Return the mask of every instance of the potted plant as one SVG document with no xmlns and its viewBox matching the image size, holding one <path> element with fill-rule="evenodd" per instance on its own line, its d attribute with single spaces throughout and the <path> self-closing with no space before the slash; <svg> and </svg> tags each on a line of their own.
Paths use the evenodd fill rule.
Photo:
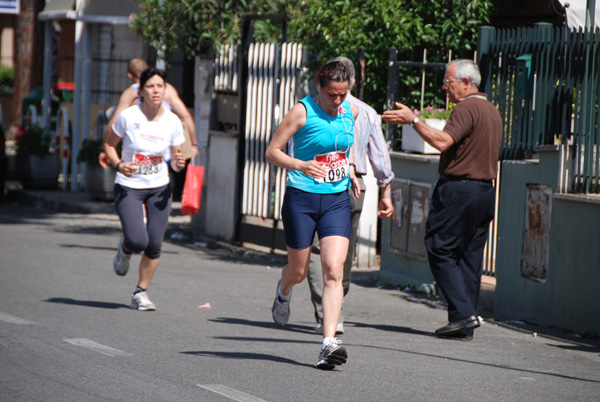
<svg viewBox="0 0 600 402">
<path fill-rule="evenodd" d="M 100 166 L 97 158 L 102 150 L 103 139 L 87 139 L 82 142 L 77 159 L 78 162 L 84 164 L 85 178 L 88 191 L 93 198 L 104 201 L 110 201 L 114 200 L 114 194 L 113 190 L 116 171 L 111 167 L 105 169 Z"/>
<path fill-rule="evenodd" d="M 55 143 L 51 134 L 44 128 L 37 124 L 26 124 L 25 126 L 18 129 L 16 134 L 17 166 L 17 176 L 22 185 L 27 188 L 56 188 L 58 184 L 58 179 L 60 171 L 60 162 L 59 155 L 56 151 Z"/>
<path fill-rule="evenodd" d="M 415 129 L 408 124 L 402 126 L 402 150 L 425 154 L 438 154 L 441 152 L 423 140 L 421 136 L 417 133 Z M 439 130 L 443 130 L 455 104 L 450 104 L 448 109 L 436 109 L 432 107 L 427 107 L 420 111 L 416 109 L 412 112 L 429 126 Z"/>
</svg>

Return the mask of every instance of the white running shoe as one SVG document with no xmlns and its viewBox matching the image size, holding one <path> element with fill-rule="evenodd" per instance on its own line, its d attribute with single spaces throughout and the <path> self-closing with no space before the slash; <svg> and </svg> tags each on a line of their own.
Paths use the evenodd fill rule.
<svg viewBox="0 0 600 402">
<path fill-rule="evenodd" d="M 279 292 L 281 280 L 279 280 L 277 287 L 275 299 L 272 308 L 272 313 L 273 319 L 276 324 L 280 326 L 284 326 L 288 321 L 290 313 L 290 303 L 292 294 L 291 290 L 289 296 L 288 301 L 281 301 L 279 297 Z"/>
<path fill-rule="evenodd" d="M 118 249 L 113 261 L 113 266 L 114 270 L 117 275 L 122 276 L 126 275 L 128 271 L 131 254 L 127 254 L 123 249 L 124 237 L 121 237 L 119 244 Z"/>
<path fill-rule="evenodd" d="M 146 293 L 146 292 L 142 291 L 132 295 L 130 307 L 141 311 L 155 311 L 156 309 L 155 305 L 151 302 Z"/>
<path fill-rule="evenodd" d="M 341 345 L 342 341 L 337 339 L 327 345 L 322 346 L 319 355 L 317 366 L 319 369 L 326 370 L 332 370 L 335 366 L 344 364 L 347 360 L 347 353 L 345 347 Z"/>
</svg>

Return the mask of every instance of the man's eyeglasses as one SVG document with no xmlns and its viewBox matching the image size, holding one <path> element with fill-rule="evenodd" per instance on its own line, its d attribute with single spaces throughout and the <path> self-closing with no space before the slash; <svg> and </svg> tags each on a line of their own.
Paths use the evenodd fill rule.
<svg viewBox="0 0 600 402">
<path fill-rule="evenodd" d="M 451 82 L 458 81 L 457 79 L 452 79 L 444 78 L 443 80 L 443 84 L 441 85 L 449 85 Z"/>
</svg>

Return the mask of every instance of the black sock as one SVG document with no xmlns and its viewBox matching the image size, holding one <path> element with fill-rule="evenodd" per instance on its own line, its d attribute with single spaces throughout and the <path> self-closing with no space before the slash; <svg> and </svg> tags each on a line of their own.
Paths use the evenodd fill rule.
<svg viewBox="0 0 600 402">
<path fill-rule="evenodd" d="M 136 286 L 136 288 L 133 294 L 136 294 L 141 292 L 145 292 L 146 289 L 144 289 L 138 286 Z"/>
</svg>

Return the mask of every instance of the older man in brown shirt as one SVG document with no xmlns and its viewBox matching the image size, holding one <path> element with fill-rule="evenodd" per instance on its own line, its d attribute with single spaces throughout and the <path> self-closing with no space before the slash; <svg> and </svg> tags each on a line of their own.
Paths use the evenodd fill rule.
<svg viewBox="0 0 600 402">
<path fill-rule="evenodd" d="M 441 151 L 439 170 L 440 177 L 435 187 L 427 222 L 425 241 L 430 267 L 438 285 L 448 303 L 448 324 L 434 331 L 437 336 L 463 340 L 472 340 L 474 329 L 480 326 L 477 311 L 483 260 L 483 253 L 489 230 L 489 225 L 494 215 L 495 193 L 493 181 L 496 177 L 499 153 L 502 136 L 502 119 L 496 107 L 487 100 L 487 96 L 477 90 L 482 78 L 477 65 L 469 60 L 457 60 L 447 64 L 442 88 L 448 93 L 450 101 L 457 104 L 443 131 L 431 128 L 417 118 L 407 106 L 396 102 L 397 109 L 384 112 L 383 120 L 392 124 L 411 124 L 424 140 Z"/>
</svg>

